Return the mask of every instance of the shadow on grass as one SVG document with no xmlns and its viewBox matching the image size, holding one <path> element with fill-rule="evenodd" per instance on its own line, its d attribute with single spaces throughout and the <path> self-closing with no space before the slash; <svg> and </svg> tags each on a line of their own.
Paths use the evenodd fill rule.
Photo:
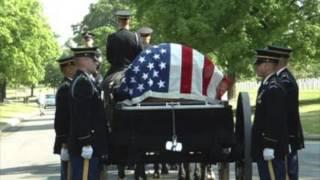
<svg viewBox="0 0 320 180">
<path fill-rule="evenodd" d="M 314 110 L 316 111 L 312 111 L 301 113 L 300 112 L 301 121 L 303 128 L 305 132 L 305 133 L 312 134 L 320 134 L 320 110 Z"/>
<path fill-rule="evenodd" d="M 308 105 L 315 104 L 319 104 L 320 106 L 320 98 L 316 98 L 314 99 L 300 100 L 299 103 L 300 106 Z"/>
</svg>

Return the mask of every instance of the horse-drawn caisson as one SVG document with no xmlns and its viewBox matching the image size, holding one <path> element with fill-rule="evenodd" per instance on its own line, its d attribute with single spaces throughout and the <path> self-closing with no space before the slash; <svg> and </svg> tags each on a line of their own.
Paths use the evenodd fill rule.
<svg viewBox="0 0 320 180">
<path fill-rule="evenodd" d="M 147 49 L 140 53 L 125 71 L 110 76 L 105 87 L 106 109 L 111 120 L 111 130 L 109 152 L 110 163 L 115 164 L 121 163 L 130 164 L 142 162 L 147 163 L 154 163 L 167 162 L 172 163 L 195 162 L 210 164 L 221 163 L 224 167 L 228 167 L 228 162 L 236 162 L 236 179 L 251 179 L 250 141 L 251 123 L 250 119 L 251 115 L 248 93 L 239 93 L 237 106 L 235 113 L 227 101 L 221 101 L 219 97 L 231 86 L 229 80 L 210 59 L 192 48 L 178 44 L 164 43 Z M 224 168 L 222 172 L 226 179 L 228 169 Z"/>
</svg>

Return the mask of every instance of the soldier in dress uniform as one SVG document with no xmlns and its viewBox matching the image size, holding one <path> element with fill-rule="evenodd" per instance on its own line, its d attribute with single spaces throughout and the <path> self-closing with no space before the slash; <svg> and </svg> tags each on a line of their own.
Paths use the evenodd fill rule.
<svg viewBox="0 0 320 180">
<path fill-rule="evenodd" d="M 111 66 L 107 74 L 108 75 L 112 74 L 112 73 L 120 71 L 126 68 L 142 50 L 142 45 L 139 38 L 138 34 L 130 31 L 130 22 L 131 12 L 127 10 L 116 11 L 116 15 L 118 19 L 119 29 L 117 32 L 113 33 L 107 37 L 107 41 L 106 48 L 107 59 Z"/>
<path fill-rule="evenodd" d="M 97 49 L 97 57 L 99 64 L 98 64 L 96 73 L 93 74 L 96 79 L 96 83 L 100 86 L 103 80 L 102 74 L 101 74 L 100 70 L 102 62 L 102 54 L 100 49 Z M 95 34 L 94 34 L 90 32 L 84 32 L 82 35 L 83 41 L 84 43 L 84 47 L 94 47 L 94 42 L 95 44 L 94 37 L 95 39 Z"/>
<path fill-rule="evenodd" d="M 143 27 L 139 29 L 138 32 L 140 36 L 141 41 L 143 50 L 147 49 L 153 46 L 150 44 L 151 40 L 151 36 L 153 32 L 153 29 L 149 27 Z"/>
<path fill-rule="evenodd" d="M 279 62 L 280 58 L 279 54 L 273 51 L 264 49 L 258 49 L 255 65 L 257 75 L 262 78 L 262 82 L 259 88 L 257 97 L 255 115 L 252 130 L 252 154 L 253 160 L 257 162 L 259 174 L 261 180 L 280 179 L 288 178 L 285 159 L 288 154 L 288 136 L 287 113 L 286 93 L 284 88 L 278 80 L 276 74 L 276 68 Z"/>
<path fill-rule="evenodd" d="M 70 106 L 69 97 L 70 85 L 73 77 L 76 71 L 76 67 L 74 63 L 73 57 L 65 57 L 58 60 L 59 65 L 60 69 L 64 76 L 63 82 L 59 85 L 56 95 L 56 107 L 54 123 L 54 129 L 56 134 L 54 146 L 54 154 L 59 154 L 61 161 L 61 179 L 64 180 L 70 179 L 70 159 L 68 151 L 68 146 L 67 141 L 69 136 L 70 114 Z"/>
<path fill-rule="evenodd" d="M 277 75 L 281 83 L 285 88 L 287 92 L 288 121 L 289 141 L 289 153 L 287 161 L 288 161 L 288 171 L 290 180 L 298 180 L 299 175 L 298 170 L 298 155 L 297 151 L 304 148 L 304 141 L 303 132 L 300 119 L 299 108 L 299 89 L 295 78 L 289 70 L 288 71 L 287 65 L 292 49 L 276 46 L 268 46 L 268 49 L 279 52 L 281 55 L 281 59 L 277 67 Z"/>
<path fill-rule="evenodd" d="M 117 16 L 119 28 L 117 32 L 110 34 L 107 38 L 106 50 L 107 60 L 110 64 L 110 68 L 106 74 L 105 80 L 106 86 L 105 99 L 107 108 L 108 116 L 112 116 L 112 106 L 114 99 L 109 95 L 112 91 L 113 85 L 112 85 L 114 81 L 121 82 L 118 80 L 122 77 L 121 72 L 123 72 L 134 59 L 142 50 L 142 45 L 138 34 L 130 31 L 131 12 L 127 10 L 121 10 L 117 11 L 115 15 Z M 119 179 L 125 179 L 125 164 L 118 164 L 118 173 Z"/>
<path fill-rule="evenodd" d="M 72 179 L 76 179 L 95 180 L 99 179 L 102 168 L 102 159 L 107 156 L 107 152 L 108 130 L 106 117 L 101 95 L 95 82 L 93 75 L 95 73 L 98 64 L 97 59 L 96 47 L 90 48 L 73 48 L 71 49 L 74 53 L 75 64 L 77 65 L 78 69 L 74 78 L 71 84 L 70 99 L 71 97 L 71 121 L 68 145 L 72 167 Z"/>
</svg>

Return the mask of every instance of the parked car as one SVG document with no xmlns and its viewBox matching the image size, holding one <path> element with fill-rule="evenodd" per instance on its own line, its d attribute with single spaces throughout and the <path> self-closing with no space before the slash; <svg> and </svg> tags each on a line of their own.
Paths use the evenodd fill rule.
<svg viewBox="0 0 320 180">
<path fill-rule="evenodd" d="M 54 94 L 47 94 L 46 93 L 45 98 L 44 108 L 46 108 L 50 106 L 55 106 L 56 105 L 55 96 Z"/>
</svg>

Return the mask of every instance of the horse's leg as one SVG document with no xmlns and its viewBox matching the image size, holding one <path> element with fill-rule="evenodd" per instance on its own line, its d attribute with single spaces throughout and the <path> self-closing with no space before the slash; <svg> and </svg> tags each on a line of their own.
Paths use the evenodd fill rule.
<svg viewBox="0 0 320 180">
<path fill-rule="evenodd" d="M 200 180 L 200 172 L 201 164 L 197 163 L 194 163 L 194 171 L 193 176 L 194 174 L 194 180 Z"/>
<path fill-rule="evenodd" d="M 178 166 L 178 180 L 190 180 L 190 164 L 188 163 L 179 163 Z"/>
<path fill-rule="evenodd" d="M 135 180 L 139 180 L 140 176 L 143 180 L 146 180 L 145 167 L 144 163 L 142 162 L 138 162 L 136 165 L 134 174 L 135 178 Z"/>
<path fill-rule="evenodd" d="M 166 163 L 161 163 L 161 174 L 169 174 L 168 168 Z"/>
<path fill-rule="evenodd" d="M 160 178 L 160 173 L 159 172 L 160 166 L 159 168 L 159 163 L 154 163 L 154 171 L 153 178 L 158 179 Z"/>
</svg>

